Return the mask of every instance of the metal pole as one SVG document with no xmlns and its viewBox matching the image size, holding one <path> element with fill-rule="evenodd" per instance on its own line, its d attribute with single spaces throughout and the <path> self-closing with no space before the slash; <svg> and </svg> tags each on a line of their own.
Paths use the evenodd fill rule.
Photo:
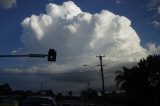
<svg viewBox="0 0 160 106">
<path fill-rule="evenodd" d="M 37 57 L 40 58 L 38 57 L 43 58 L 49 55 L 45 54 L 27 54 L 25 55 L 0 55 L 0 57 Z"/>
<path fill-rule="evenodd" d="M 43 90 L 43 82 L 41 80 L 41 94 Z"/>
</svg>

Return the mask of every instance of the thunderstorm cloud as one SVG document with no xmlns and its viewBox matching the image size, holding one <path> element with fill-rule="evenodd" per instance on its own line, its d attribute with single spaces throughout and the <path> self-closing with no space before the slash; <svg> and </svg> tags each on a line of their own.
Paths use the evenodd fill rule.
<svg viewBox="0 0 160 106">
<path fill-rule="evenodd" d="M 104 54 L 108 57 L 111 57 L 117 59 L 129 61 L 136 61 L 145 56 L 147 51 L 140 45 L 140 39 L 136 32 L 131 26 L 131 22 L 127 17 L 117 15 L 107 10 L 103 10 L 99 13 L 93 14 L 87 12 L 83 12 L 78 6 L 71 1 L 68 2 L 65 2 L 61 5 L 52 4 L 52 3 L 48 4 L 46 8 L 46 13 L 38 15 L 33 15 L 30 17 L 25 18 L 21 24 L 23 28 L 23 33 L 21 37 L 21 40 L 25 47 L 30 51 L 42 51 L 40 52 L 46 51 L 50 48 L 54 48 L 57 51 L 59 58 L 66 59 L 64 58 L 79 56 L 83 56 L 87 54 Z"/>
<path fill-rule="evenodd" d="M 21 39 L 26 51 L 31 52 L 46 53 L 50 48 L 54 48 L 57 52 L 57 61 L 62 60 L 68 60 L 62 63 L 54 63 L 48 64 L 41 66 L 31 65 L 33 66 L 23 69 L 6 69 L 5 72 L 10 72 L 14 70 L 18 73 L 24 72 L 28 73 L 51 73 L 53 74 L 63 72 L 82 72 L 82 64 L 96 65 L 99 63 L 98 59 L 95 54 L 104 54 L 109 60 L 118 62 L 109 65 L 108 66 L 109 62 L 105 63 L 107 67 L 104 71 L 106 83 L 108 87 L 112 88 L 114 81 L 113 74 L 116 70 L 125 65 L 131 66 L 142 58 L 146 57 L 149 54 L 160 53 L 160 47 L 152 43 L 148 43 L 146 48 L 142 47 L 140 39 L 136 32 L 131 25 L 131 21 L 127 17 L 118 15 L 111 12 L 107 10 L 103 10 L 100 12 L 95 14 L 87 12 L 82 11 L 73 1 L 69 1 L 64 3 L 61 5 L 53 4 L 51 3 L 46 6 L 46 13 L 42 13 L 38 15 L 32 15 L 24 19 L 21 24 L 23 29 Z M 64 85 L 68 83 L 63 81 L 70 81 L 70 86 L 65 86 L 65 90 L 74 84 L 74 87 L 80 88 L 80 81 L 84 86 L 87 81 L 91 83 L 96 86 L 100 86 L 100 83 L 94 80 L 98 81 L 95 73 L 81 74 L 77 73 L 75 77 L 73 74 L 67 76 L 67 74 L 63 74 L 59 77 L 55 75 L 54 83 L 54 87 Z M 97 59 L 90 61 L 87 60 L 92 57 L 96 58 Z M 83 69 L 88 70 L 84 66 Z M 82 59 L 84 61 L 79 61 Z M 58 85 L 61 83 L 62 85 Z"/>
</svg>

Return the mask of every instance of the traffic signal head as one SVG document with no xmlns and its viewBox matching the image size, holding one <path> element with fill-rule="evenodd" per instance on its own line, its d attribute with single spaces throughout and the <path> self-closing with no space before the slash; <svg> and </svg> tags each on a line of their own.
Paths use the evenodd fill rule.
<svg viewBox="0 0 160 106">
<path fill-rule="evenodd" d="M 56 61 L 56 51 L 53 49 L 49 49 L 48 54 L 48 61 Z"/>
</svg>

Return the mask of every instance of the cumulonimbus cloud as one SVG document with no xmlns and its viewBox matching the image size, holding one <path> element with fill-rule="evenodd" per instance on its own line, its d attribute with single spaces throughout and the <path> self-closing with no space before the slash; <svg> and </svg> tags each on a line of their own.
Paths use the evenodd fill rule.
<svg viewBox="0 0 160 106">
<path fill-rule="evenodd" d="M 140 45 L 141 41 L 135 30 L 131 26 L 131 21 L 126 17 L 117 15 L 107 10 L 103 10 L 99 13 L 93 14 L 86 12 L 82 11 L 74 2 L 70 1 L 69 2 L 65 2 L 61 5 L 53 4 L 51 3 L 46 6 L 46 12 L 39 15 L 32 15 L 24 19 L 21 24 L 23 29 L 23 34 L 22 32 L 21 40 L 28 52 L 39 52 L 43 53 L 48 51 L 49 48 L 54 48 L 57 52 L 57 60 L 69 60 L 64 63 L 54 64 L 47 64 L 42 66 L 38 66 L 34 65 L 30 67 L 23 69 L 13 69 L 18 73 L 52 73 L 50 74 L 57 73 L 61 73 L 73 71 L 75 72 L 79 72 L 83 70 L 89 70 L 85 68 L 82 69 L 82 65 L 87 63 L 92 65 L 94 62 L 94 65 L 98 63 L 98 59 L 91 61 L 87 61 L 87 57 L 88 58 L 95 56 L 97 54 L 104 54 L 108 58 L 114 61 L 119 61 L 116 63 L 111 65 L 107 64 L 108 71 L 106 67 L 104 70 L 105 78 L 107 82 L 106 85 L 113 86 L 114 82 L 113 77 L 115 71 L 124 65 L 131 66 L 140 59 L 147 56 L 146 55 L 160 52 L 159 47 L 154 44 L 150 43 L 148 44 L 148 48 L 144 48 Z M 82 83 L 86 85 L 86 81 L 92 82 L 94 86 L 100 86 L 100 83 L 96 80 L 97 75 L 94 73 L 88 73 L 83 73 L 75 76 L 72 74 L 67 77 L 67 81 L 71 81 L 71 85 L 75 85 L 78 89 Z M 68 87 L 70 90 L 70 86 L 66 86 L 66 76 L 61 75 L 57 78 L 53 80 L 58 84 L 62 82 L 64 87 L 60 87 L 66 90 Z M 94 78 L 94 82 L 92 79 L 84 80 L 77 81 L 77 79 L 82 79 L 85 78 Z M 78 57 L 86 59 L 86 61 L 80 61 Z M 10 69 L 6 69 L 5 72 L 14 72 Z M 77 58 L 75 62 L 73 58 Z M 12 52 L 16 54 L 16 51 Z M 73 84 L 74 80 L 76 83 Z M 131 64 L 128 62 L 133 62 Z"/>
<path fill-rule="evenodd" d="M 138 60 L 146 55 L 146 51 L 140 44 L 140 39 L 137 34 L 135 30 L 131 26 L 131 22 L 127 17 L 117 15 L 107 10 L 103 10 L 99 13 L 93 14 L 84 12 L 75 4 L 71 1 L 65 2 L 61 5 L 57 5 L 51 3 L 47 5 L 45 14 L 36 15 L 32 15 L 32 16 L 24 19 L 22 23 L 23 33 L 21 37 L 21 41 L 28 50 L 33 51 L 45 51 L 50 48 L 54 48 L 57 52 L 59 57 L 63 58 L 78 56 L 82 56 L 86 54 L 96 54 L 101 53 L 107 55 L 107 57 L 110 57 L 134 61 Z"/>
</svg>

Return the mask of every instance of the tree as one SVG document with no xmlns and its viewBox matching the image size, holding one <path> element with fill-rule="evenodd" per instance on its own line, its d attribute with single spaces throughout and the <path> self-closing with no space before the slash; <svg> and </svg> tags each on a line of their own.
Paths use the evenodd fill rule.
<svg viewBox="0 0 160 106">
<path fill-rule="evenodd" d="M 73 96 L 73 92 L 72 91 L 68 91 L 68 96 L 71 96 L 69 97 Z"/>
<path fill-rule="evenodd" d="M 56 96 L 56 100 L 59 101 L 63 101 L 64 99 L 64 97 L 62 93 L 58 93 Z"/>
<path fill-rule="evenodd" d="M 81 97 L 84 102 L 92 101 L 93 102 L 94 100 L 94 103 L 96 99 L 98 96 L 98 92 L 97 94 L 96 90 L 90 88 L 86 90 L 83 90 L 81 93 Z"/>
<path fill-rule="evenodd" d="M 128 92 L 136 90 L 136 91 L 143 90 L 147 88 L 148 88 L 148 91 L 150 88 L 159 89 L 160 87 L 160 55 L 150 55 L 145 59 L 141 59 L 139 63 L 135 66 L 131 68 L 129 68 L 123 67 L 123 71 L 116 71 L 116 75 L 115 79 L 117 86 L 118 87 L 122 90 L 124 90 Z"/>
<path fill-rule="evenodd" d="M 5 85 L 0 85 L 0 94 L 8 95 L 12 93 L 12 90 L 9 84 L 3 84 Z"/>
<path fill-rule="evenodd" d="M 118 88 L 125 91 L 130 95 L 134 95 L 139 97 L 141 95 L 145 96 L 148 95 L 148 97 L 151 96 L 149 97 L 153 96 L 157 98 L 157 94 L 160 95 L 160 90 L 159 92 L 160 86 L 160 55 L 151 55 L 144 59 L 142 59 L 140 60 L 137 65 L 131 68 L 129 68 L 123 67 L 123 70 L 121 71 L 116 71 L 116 75 L 115 80 Z"/>
</svg>

